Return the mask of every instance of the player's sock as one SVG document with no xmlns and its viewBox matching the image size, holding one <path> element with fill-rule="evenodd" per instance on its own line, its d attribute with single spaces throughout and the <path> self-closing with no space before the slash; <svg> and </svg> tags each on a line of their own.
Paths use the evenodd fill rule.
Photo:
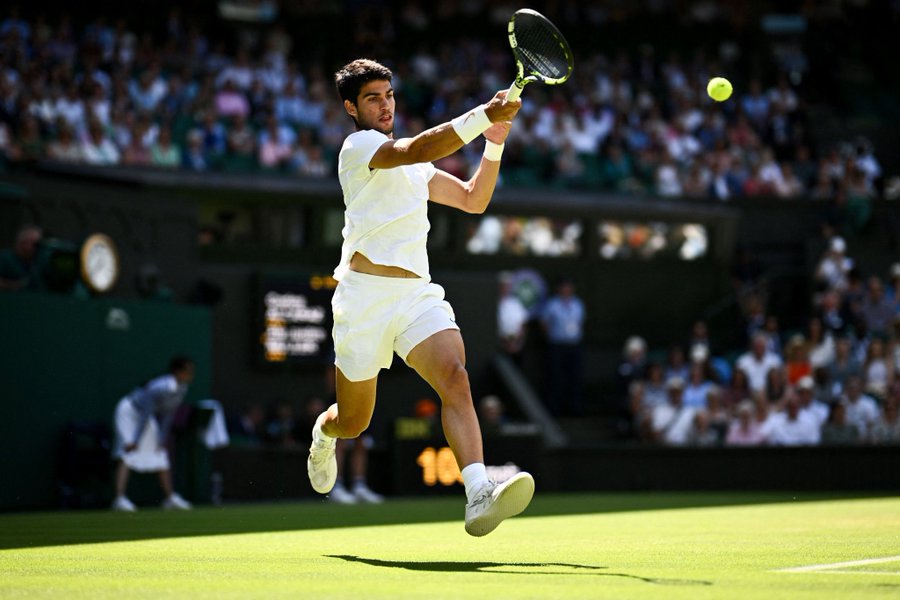
<svg viewBox="0 0 900 600">
<path fill-rule="evenodd" d="M 461 472 L 468 501 L 471 502 L 482 488 L 489 483 L 484 463 L 473 463 L 463 468 Z"/>
<path fill-rule="evenodd" d="M 313 429 L 313 441 L 323 444 L 329 444 L 334 443 L 336 438 L 329 436 L 322 431 L 321 426 L 321 422 L 323 417 L 325 413 L 323 413 L 317 420 L 315 425 Z"/>
</svg>

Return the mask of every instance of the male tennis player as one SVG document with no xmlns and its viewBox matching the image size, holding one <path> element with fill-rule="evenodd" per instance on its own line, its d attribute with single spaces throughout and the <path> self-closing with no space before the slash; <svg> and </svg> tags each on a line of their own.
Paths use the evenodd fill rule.
<svg viewBox="0 0 900 600">
<path fill-rule="evenodd" d="M 312 488 L 323 494 L 330 492 L 336 480 L 335 438 L 355 438 L 369 426 L 375 403 L 378 371 L 390 365 L 394 351 L 437 391 L 442 400 L 443 430 L 462 472 L 467 498 L 465 529 L 476 537 L 492 532 L 501 521 L 525 510 L 534 492 L 533 477 L 524 472 L 499 485 L 488 479 L 483 461 L 482 440 L 465 367 L 464 345 L 450 305 L 444 299 L 444 289 L 430 281 L 426 241 L 430 226 L 427 216 L 428 199 L 472 213 L 482 213 L 490 202 L 497 179 L 503 145 L 521 102 L 505 102 L 506 91 L 498 92 L 492 100 L 463 115 L 410 138 L 393 139 L 395 103 L 391 70 L 376 62 L 361 58 L 338 70 L 334 79 L 345 109 L 358 128 L 346 139 L 339 155 L 339 177 L 346 207 L 341 261 L 334 273 L 339 282 L 333 301 L 337 401 L 317 419 L 307 465 Z M 487 141 L 484 155 L 474 177 L 465 182 L 432 166 L 432 161 L 448 156 L 483 133 Z"/>
</svg>

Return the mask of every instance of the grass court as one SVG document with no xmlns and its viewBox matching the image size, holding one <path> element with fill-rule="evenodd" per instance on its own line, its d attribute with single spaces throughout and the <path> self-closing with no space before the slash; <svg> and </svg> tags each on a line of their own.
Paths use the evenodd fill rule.
<svg viewBox="0 0 900 600">
<path fill-rule="evenodd" d="M 484 538 L 470 538 L 463 530 L 463 498 L 392 500 L 383 505 L 341 506 L 320 502 L 212 507 L 174 513 L 149 508 L 132 515 L 100 511 L 0 514 L 0 598 L 298 598 L 359 599 L 658 598 L 900 598 L 900 498 L 806 493 L 676 493 L 537 495 L 529 510 Z"/>
</svg>

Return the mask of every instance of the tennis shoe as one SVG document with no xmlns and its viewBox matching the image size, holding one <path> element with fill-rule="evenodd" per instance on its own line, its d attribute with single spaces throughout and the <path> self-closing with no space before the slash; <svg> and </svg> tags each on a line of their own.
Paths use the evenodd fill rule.
<svg viewBox="0 0 900 600">
<path fill-rule="evenodd" d="M 384 497 L 381 495 L 374 492 L 363 483 L 354 485 L 353 492 L 356 499 L 364 503 L 377 504 L 384 502 Z"/>
<path fill-rule="evenodd" d="M 502 521 L 523 512 L 530 502 L 533 496 L 535 485 L 532 476 L 525 472 L 520 472 L 502 484 L 497 484 L 492 481 L 483 487 L 466 507 L 465 522 L 465 531 L 471 535 L 478 537 L 486 535 L 496 529 Z"/>
<path fill-rule="evenodd" d="M 115 498 L 113 502 L 111 507 L 113 511 L 128 512 L 136 512 L 137 508 L 127 497 L 123 495 Z"/>
<path fill-rule="evenodd" d="M 337 463 L 335 453 L 335 438 L 330 441 L 321 441 L 314 436 L 314 440 L 310 448 L 307 464 L 310 483 L 314 490 L 322 494 L 328 494 L 334 488 L 337 477 Z"/>
<path fill-rule="evenodd" d="M 168 510 L 190 510 L 193 508 L 192 504 L 176 493 L 172 493 L 169 497 L 164 500 L 162 504 L 162 508 Z"/>
<path fill-rule="evenodd" d="M 330 492 L 328 497 L 332 502 L 340 504 L 356 504 L 358 500 L 356 496 L 348 491 L 342 483 L 337 483 Z"/>
</svg>

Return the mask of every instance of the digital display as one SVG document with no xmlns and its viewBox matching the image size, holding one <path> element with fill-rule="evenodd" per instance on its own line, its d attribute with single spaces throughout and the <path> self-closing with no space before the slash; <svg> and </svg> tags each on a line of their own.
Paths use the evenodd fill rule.
<svg viewBox="0 0 900 600">
<path fill-rule="evenodd" d="M 331 298 L 337 283 L 330 275 L 307 274 L 294 277 L 266 275 L 260 276 L 258 289 L 261 318 L 259 341 L 263 362 L 269 364 L 285 363 L 304 364 L 326 364 L 332 360 L 332 330 Z"/>
</svg>

